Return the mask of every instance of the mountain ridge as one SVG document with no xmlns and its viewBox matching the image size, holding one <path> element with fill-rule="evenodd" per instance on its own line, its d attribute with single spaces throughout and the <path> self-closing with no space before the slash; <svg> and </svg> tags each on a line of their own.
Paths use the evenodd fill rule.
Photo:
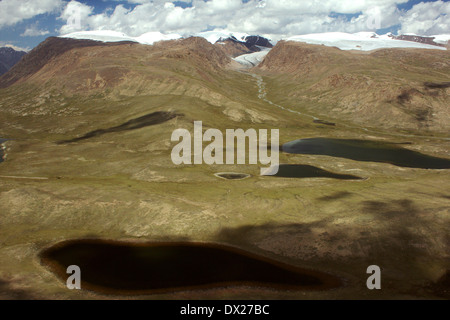
<svg viewBox="0 0 450 320">
<path fill-rule="evenodd" d="M 365 123 L 382 128 L 397 128 L 407 130 L 445 131 L 446 126 L 450 121 L 446 106 L 448 102 L 448 78 L 442 75 L 450 73 L 449 51 L 411 48 L 391 48 L 372 51 L 352 51 L 295 41 L 279 41 L 275 47 L 262 51 L 259 58 L 253 62 L 235 59 L 249 68 L 261 62 L 249 71 L 265 76 L 269 98 L 277 104 L 292 106 L 309 113 L 361 124 Z M 213 43 L 202 37 L 189 38 L 156 42 L 150 46 L 132 42 L 106 42 L 60 38 L 49 38 L 31 52 L 9 72 L 0 78 L 0 87 L 5 88 L 21 84 L 38 86 L 64 92 L 69 95 L 81 95 L 86 96 L 98 94 L 114 99 L 123 96 L 173 94 L 197 97 L 214 105 L 236 106 L 241 103 L 226 95 L 237 90 L 235 82 L 226 86 L 223 78 L 234 72 L 231 66 L 233 56 L 248 53 L 248 48 L 241 43 L 230 40 L 228 44 Z"/>
<path fill-rule="evenodd" d="M 30 52 L 26 57 L 0 78 L 0 88 L 6 88 L 16 83 L 25 81 L 40 71 L 51 62 L 65 54 L 77 49 L 88 48 L 99 48 L 114 47 L 121 48 L 133 46 L 144 46 L 138 43 L 129 41 L 115 42 L 103 42 L 91 40 L 73 39 L 65 38 L 51 37 L 48 38 Z M 217 65 L 224 65 L 231 61 L 221 50 L 201 38 L 187 38 L 180 41 L 166 41 L 158 43 L 153 46 L 146 46 L 150 51 L 153 47 L 158 49 L 166 47 L 172 51 L 168 52 L 165 58 L 179 58 L 190 55 L 190 53 L 194 52 L 201 57 L 203 63 L 217 59 Z M 61 61 L 59 68 L 66 68 L 69 70 L 74 66 L 67 62 Z M 76 55 L 67 59 L 73 59 L 72 64 L 77 59 Z"/>
<path fill-rule="evenodd" d="M 19 51 L 9 47 L 1 47 L 0 50 L 0 76 L 7 72 L 8 71 L 18 62 L 19 62 L 22 57 L 27 54 L 25 51 Z"/>
<path fill-rule="evenodd" d="M 401 128 L 405 130 L 434 131 L 446 132 L 450 120 L 448 110 L 450 91 L 448 84 L 450 71 L 450 56 L 449 51 L 406 48 L 395 48 L 379 49 L 371 52 L 347 51 L 332 47 L 316 45 L 292 41 L 281 41 L 269 52 L 261 64 L 252 69 L 268 78 L 268 90 L 272 100 L 276 103 L 304 108 L 313 114 L 321 114 L 333 119 L 344 119 L 361 125 L 365 123 L 380 128 Z"/>
</svg>

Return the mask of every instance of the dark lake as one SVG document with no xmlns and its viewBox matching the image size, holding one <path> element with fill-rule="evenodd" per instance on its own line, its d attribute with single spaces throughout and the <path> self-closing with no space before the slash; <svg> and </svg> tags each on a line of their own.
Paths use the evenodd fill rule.
<svg viewBox="0 0 450 320">
<path fill-rule="evenodd" d="M 328 274 L 299 268 L 272 260 L 230 247 L 214 244 L 192 243 L 138 243 L 98 240 L 75 240 L 62 242 L 42 252 L 40 256 L 43 264 L 47 266 L 65 282 L 69 276 L 66 272 L 68 265 L 78 265 L 81 270 L 81 288 L 111 294 L 146 294 L 168 292 L 185 289 L 198 289 L 229 286 L 243 285 L 255 287 L 266 287 L 278 289 L 305 290 L 322 290 L 334 288 L 341 285 L 341 281 L 337 278 Z"/>
<path fill-rule="evenodd" d="M 339 174 L 324 170 L 320 168 L 308 165 L 288 164 L 280 164 L 278 172 L 273 176 L 277 177 L 294 178 L 329 178 L 347 180 L 359 180 L 364 179 L 358 176 L 343 174 Z"/>
<path fill-rule="evenodd" d="M 283 152 L 298 154 L 323 155 L 345 158 L 360 161 L 381 162 L 403 167 L 430 169 L 446 169 L 450 168 L 450 159 L 440 158 L 435 157 L 400 147 L 398 144 L 364 140 L 331 139 L 327 138 L 312 138 L 308 139 L 301 139 L 286 143 L 282 147 Z"/>
<path fill-rule="evenodd" d="M 130 120 L 117 126 L 104 129 L 100 129 L 89 132 L 84 135 L 83 136 L 67 140 L 58 141 L 57 144 L 61 144 L 72 143 L 100 136 L 109 133 L 116 132 L 120 132 L 134 130 L 149 126 L 160 124 L 170 120 L 181 115 L 176 113 L 159 111 L 136 118 Z"/>
<path fill-rule="evenodd" d="M 331 126 L 335 126 L 336 124 L 332 122 L 327 121 L 319 119 L 314 119 L 313 121 L 314 123 L 326 125 Z"/>
</svg>

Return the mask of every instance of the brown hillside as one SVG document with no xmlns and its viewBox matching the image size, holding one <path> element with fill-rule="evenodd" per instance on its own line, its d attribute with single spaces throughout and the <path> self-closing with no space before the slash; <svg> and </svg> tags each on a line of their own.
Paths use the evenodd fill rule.
<svg viewBox="0 0 450 320">
<path fill-rule="evenodd" d="M 0 88 L 7 87 L 21 80 L 21 81 L 25 80 L 30 76 L 38 71 L 46 64 L 53 59 L 75 48 L 106 46 L 114 46 L 128 44 L 132 42 L 106 43 L 88 40 L 77 40 L 53 37 L 49 37 L 30 52 L 6 74 L 0 77 Z"/>
<path fill-rule="evenodd" d="M 106 43 L 97 41 L 69 39 L 50 37 L 33 50 L 13 68 L 0 79 L 0 88 L 4 88 L 18 83 L 29 82 L 41 85 L 52 82 L 75 91 L 89 89 L 113 87 L 119 84 L 139 66 L 149 65 L 162 67 L 167 66 L 167 60 L 173 60 L 181 61 L 210 70 L 215 70 L 224 66 L 230 62 L 229 58 L 220 50 L 201 38 L 191 38 L 180 40 L 161 42 L 151 46 L 142 45 L 137 43 L 129 42 Z M 146 73 L 141 71 L 141 76 Z M 138 66 L 135 61 L 139 61 Z"/>
<path fill-rule="evenodd" d="M 340 119 L 378 127 L 399 128 L 410 130 L 428 130 L 447 131 L 450 118 L 448 107 L 450 103 L 450 90 L 446 84 L 450 81 L 450 56 L 449 51 L 420 49 L 385 49 L 368 52 L 344 51 L 337 48 L 294 42 L 281 41 L 266 57 L 264 61 L 255 69 L 265 74 L 268 78 L 268 95 L 274 102 L 304 108 L 312 113 L 335 119 Z"/>
<path fill-rule="evenodd" d="M 215 46 L 219 48 L 224 51 L 227 55 L 232 57 L 236 57 L 240 55 L 250 53 L 255 51 L 259 51 L 259 49 L 255 47 L 251 47 L 257 50 L 251 50 L 243 43 L 231 40 L 232 39 L 229 39 L 215 43 Z"/>
</svg>

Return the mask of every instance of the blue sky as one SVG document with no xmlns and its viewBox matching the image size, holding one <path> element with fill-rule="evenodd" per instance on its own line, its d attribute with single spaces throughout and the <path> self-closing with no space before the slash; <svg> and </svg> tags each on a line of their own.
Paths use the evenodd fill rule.
<svg viewBox="0 0 450 320">
<path fill-rule="evenodd" d="M 172 32 L 182 34 L 188 34 L 217 28 L 278 37 L 289 35 L 330 31 L 342 31 L 347 32 L 368 31 L 366 20 L 371 18 L 375 7 L 381 14 L 382 23 L 379 28 L 370 30 L 380 33 L 393 32 L 408 32 L 425 34 L 450 33 L 449 26 L 450 5 L 447 0 L 422 1 L 418 0 L 348 1 L 346 6 L 340 5 L 346 1 L 324 0 L 319 8 L 314 7 L 312 2 L 304 1 L 300 4 L 287 0 L 278 1 L 270 0 L 207 0 L 175 1 L 170 5 L 166 3 L 170 0 L 131 0 L 127 1 L 109 0 L 81 0 L 75 1 L 61 0 L 0 0 L 0 46 L 10 45 L 22 48 L 31 49 L 48 37 L 63 34 L 72 29 L 68 28 L 68 10 L 73 7 L 80 8 L 82 24 L 78 30 L 108 29 L 126 33 L 134 36 L 150 31 Z M 35 15 L 22 17 L 19 9 L 20 5 L 29 6 L 32 2 Z M 36 7 L 36 3 L 42 3 L 42 7 Z"/>
</svg>

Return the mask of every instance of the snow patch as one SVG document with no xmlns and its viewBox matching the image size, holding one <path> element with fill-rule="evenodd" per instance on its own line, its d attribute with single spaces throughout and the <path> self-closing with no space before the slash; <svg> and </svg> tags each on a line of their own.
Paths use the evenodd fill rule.
<svg viewBox="0 0 450 320">
<path fill-rule="evenodd" d="M 159 32 L 149 32 L 135 38 L 139 43 L 151 45 L 156 42 L 161 41 L 174 40 L 182 38 L 181 35 L 175 34 L 163 34 Z"/>
<path fill-rule="evenodd" d="M 233 37 L 240 41 L 245 41 L 246 37 L 250 36 L 249 35 L 245 33 L 234 32 L 220 31 L 206 31 L 208 32 L 203 32 L 195 34 L 193 36 L 206 38 L 205 39 L 208 41 L 213 44 L 221 40 L 224 40 Z"/>
<path fill-rule="evenodd" d="M 361 32 L 353 34 L 338 32 L 331 32 L 329 33 L 322 33 L 301 35 L 290 37 L 284 40 L 290 41 L 305 42 L 305 43 L 323 45 L 332 47 L 336 47 L 342 50 L 355 50 L 368 51 L 385 48 L 420 48 L 425 49 L 446 50 L 446 48 L 409 41 L 391 39 L 388 34 L 380 36 L 372 32 Z"/>
<path fill-rule="evenodd" d="M 440 35 L 434 35 L 430 36 L 436 38 L 433 40 L 437 43 L 446 45 L 450 39 L 450 34 L 444 34 Z"/>
<path fill-rule="evenodd" d="M 271 49 L 262 47 L 261 51 L 248 54 L 241 55 L 233 59 L 241 64 L 249 67 L 253 67 L 256 66 L 263 61 L 265 57 Z"/>
<path fill-rule="evenodd" d="M 84 31 L 76 32 L 64 35 L 59 37 L 65 38 L 80 39 L 92 40 L 106 42 L 135 41 L 133 37 L 130 37 L 123 33 L 109 30 L 100 30 L 96 31 Z"/>
<path fill-rule="evenodd" d="M 86 31 L 76 32 L 61 36 L 59 36 L 63 38 L 82 39 L 92 40 L 106 42 L 113 42 L 130 41 L 139 43 L 144 44 L 151 45 L 156 42 L 161 41 L 178 39 L 182 37 L 177 34 L 163 34 L 159 32 L 149 32 L 142 35 L 138 37 L 132 37 L 120 32 L 113 31 L 109 30 L 99 30 L 97 31 Z"/>
<path fill-rule="evenodd" d="M 99 30 L 97 31 L 84 31 L 76 32 L 60 36 L 63 38 L 82 39 L 106 42 L 113 42 L 128 41 L 137 42 L 143 44 L 151 45 L 156 42 L 160 41 L 180 39 L 182 36 L 178 34 L 164 34 L 160 32 L 149 32 L 137 37 L 133 37 L 129 36 L 124 33 L 110 30 Z M 217 31 L 208 31 L 195 34 L 193 36 L 205 38 L 208 41 L 213 44 L 220 40 L 224 40 L 233 37 L 240 41 L 244 41 L 249 35 L 245 33 Z"/>
<path fill-rule="evenodd" d="M 352 34 L 340 32 L 323 33 L 300 35 L 290 37 L 283 39 L 289 41 L 295 41 L 328 46 L 336 47 L 342 50 L 356 50 L 367 51 L 384 48 L 416 48 L 446 50 L 446 48 L 442 47 L 409 41 L 393 39 L 391 33 L 383 35 L 379 35 L 373 32 L 360 32 Z M 63 38 L 84 39 L 106 42 L 130 41 L 148 45 L 151 45 L 158 41 L 173 40 L 183 38 L 178 34 L 164 34 L 160 32 L 149 32 L 137 37 L 132 37 L 120 32 L 108 30 L 100 30 L 96 31 L 81 31 L 59 36 Z M 208 31 L 195 34 L 192 36 L 202 37 L 213 44 L 220 42 L 228 38 L 233 37 L 240 41 L 244 41 L 249 35 L 245 33 L 222 31 Z M 263 59 L 267 51 L 263 50 L 262 52 L 255 53 L 251 56 L 245 57 L 250 61 L 259 63 L 259 59 Z M 445 44 L 450 40 L 450 34 L 445 34 L 441 35 L 434 35 L 436 43 Z"/>
</svg>

